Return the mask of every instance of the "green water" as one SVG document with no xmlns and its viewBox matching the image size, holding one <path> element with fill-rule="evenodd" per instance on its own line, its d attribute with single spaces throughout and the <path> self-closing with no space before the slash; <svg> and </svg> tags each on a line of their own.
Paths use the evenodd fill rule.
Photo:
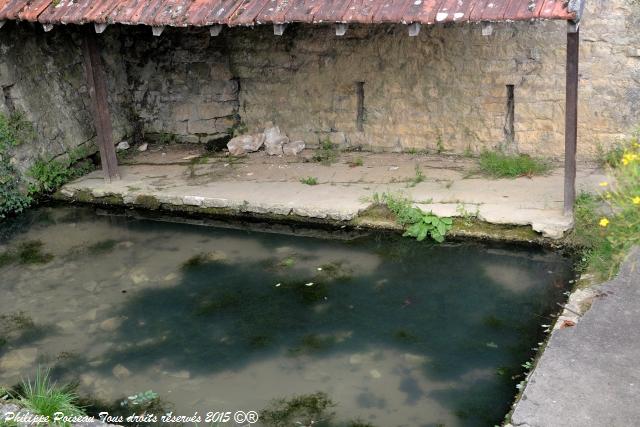
<svg viewBox="0 0 640 427">
<path fill-rule="evenodd" d="M 545 250 L 464 243 L 426 244 L 387 235 L 325 234 L 283 227 L 279 233 L 175 223 L 99 214 L 88 208 L 44 207 L 0 226 L 0 331 L 0 386 L 9 386 L 34 373 L 38 365 L 50 366 L 56 379 L 78 383 L 78 392 L 94 400 L 92 410 L 108 408 L 132 394 L 151 389 L 160 395 L 162 409 L 186 416 L 197 412 L 274 409 L 273 400 L 321 392 L 335 405 L 319 413 L 298 412 L 287 422 L 329 426 L 492 426 L 501 422 L 515 395 L 522 364 L 531 357 L 550 313 L 555 311 L 572 273 L 570 260 Z"/>
</svg>

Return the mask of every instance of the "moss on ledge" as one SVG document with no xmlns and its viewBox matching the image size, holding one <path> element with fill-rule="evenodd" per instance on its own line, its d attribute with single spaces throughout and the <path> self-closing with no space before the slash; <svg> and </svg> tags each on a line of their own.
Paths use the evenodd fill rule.
<svg viewBox="0 0 640 427">
<path fill-rule="evenodd" d="M 389 231 L 402 232 L 402 228 L 396 221 L 392 213 L 383 205 L 373 205 L 363 211 L 355 218 L 349 221 L 343 221 L 327 218 L 314 218 L 292 214 L 258 213 L 245 211 L 239 208 L 228 208 L 204 207 L 182 204 L 178 205 L 162 203 L 153 195 L 138 195 L 132 203 L 125 203 L 122 194 L 109 194 L 102 196 L 94 196 L 90 191 L 78 190 L 72 193 L 68 191 L 55 193 L 54 198 L 61 201 L 74 202 L 104 206 L 137 208 L 148 211 L 158 211 L 189 216 L 200 216 L 214 218 L 263 221 L 285 224 L 313 225 L 323 227 Z M 563 240 L 556 241 L 542 237 L 529 226 L 507 225 L 492 224 L 474 219 L 462 218 L 454 218 L 453 228 L 446 237 L 451 240 L 460 240 L 467 239 L 485 241 L 495 241 L 528 244 L 556 248 L 565 247 L 567 242 Z"/>
</svg>

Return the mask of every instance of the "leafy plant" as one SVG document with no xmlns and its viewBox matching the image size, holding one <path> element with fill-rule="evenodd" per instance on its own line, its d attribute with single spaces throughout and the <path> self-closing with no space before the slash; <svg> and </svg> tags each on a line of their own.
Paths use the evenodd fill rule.
<svg viewBox="0 0 640 427">
<path fill-rule="evenodd" d="M 148 391 L 138 393 L 127 397 L 128 398 L 121 402 L 121 406 L 133 406 L 131 405 L 140 406 L 145 405 L 159 398 L 159 394 L 150 390 L 146 390 Z"/>
<path fill-rule="evenodd" d="M 408 186 L 410 187 L 414 187 L 419 183 L 423 182 L 425 179 L 425 177 L 422 171 L 422 170 L 418 164 L 416 164 L 415 167 L 415 174 L 413 178 L 410 181 Z"/>
<path fill-rule="evenodd" d="M 377 199 L 382 201 L 396 217 L 396 221 L 406 229 L 404 236 L 413 237 L 422 242 L 426 237 L 430 237 L 435 241 L 440 243 L 444 241 L 447 233 L 453 226 L 453 221 L 449 218 L 442 218 L 430 212 L 426 213 L 413 205 L 411 201 L 405 198 L 384 193 L 381 197 L 375 195 L 373 200 Z"/>
<path fill-rule="evenodd" d="M 66 416 L 77 416 L 84 415 L 84 411 L 75 404 L 78 397 L 68 386 L 60 387 L 51 381 L 49 368 L 45 369 L 39 367 L 33 380 L 27 380 L 22 382 L 21 387 L 21 391 L 18 399 L 21 405 L 27 409 L 37 414 L 50 417 L 51 420 L 56 412 L 61 412 Z"/>
<path fill-rule="evenodd" d="M 600 184 L 603 189 L 601 196 L 580 195 L 577 199 L 575 209 L 575 225 L 573 236 L 577 243 L 585 248 L 582 258 L 583 268 L 603 279 L 608 279 L 615 275 L 631 247 L 640 243 L 640 143 L 638 139 L 640 132 L 636 132 L 632 138 L 623 144 L 623 151 L 617 166 L 610 168 L 611 183 L 606 181 Z"/>
<path fill-rule="evenodd" d="M 541 175 L 546 173 L 550 170 L 550 165 L 546 161 L 523 154 L 517 155 L 510 155 L 495 151 L 485 151 L 481 153 L 479 161 L 480 170 L 484 173 L 494 178 L 515 177 Z"/>
<path fill-rule="evenodd" d="M 35 137 L 35 132 L 32 124 L 26 120 L 24 114 L 20 112 L 15 112 L 8 116 L 0 113 L 0 219 L 1 219 L 12 213 L 19 213 L 28 207 L 32 202 L 32 198 L 23 192 L 22 182 L 17 171 L 11 162 L 9 153 L 11 149 L 24 143 L 31 142 Z"/>
<path fill-rule="evenodd" d="M 322 141 L 319 147 L 313 157 L 313 161 L 320 163 L 326 166 L 330 165 L 336 161 L 338 156 L 338 149 L 329 139 L 325 139 L 327 140 Z"/>
<path fill-rule="evenodd" d="M 318 181 L 317 178 L 309 176 L 310 177 L 302 178 L 300 181 L 301 183 L 312 186 L 317 185 L 318 185 Z"/>
<path fill-rule="evenodd" d="M 70 151 L 65 159 L 56 159 L 48 160 L 38 159 L 31 168 L 27 171 L 27 175 L 34 179 L 29 188 L 29 194 L 34 195 L 53 192 L 69 181 L 78 177 L 92 170 L 93 166 L 89 163 L 78 162 L 88 154 L 82 149 L 76 149 Z"/>
</svg>

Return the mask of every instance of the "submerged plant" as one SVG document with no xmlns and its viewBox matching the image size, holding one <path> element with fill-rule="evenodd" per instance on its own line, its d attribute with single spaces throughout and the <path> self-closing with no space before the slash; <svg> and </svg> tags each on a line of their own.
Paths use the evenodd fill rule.
<svg viewBox="0 0 640 427">
<path fill-rule="evenodd" d="M 326 351 L 336 344 L 336 338 L 332 336 L 314 334 L 310 334 L 304 336 L 296 347 L 289 349 L 289 354 L 292 356 L 297 356 L 305 354 L 312 354 Z"/>
<path fill-rule="evenodd" d="M 316 424 L 322 421 L 329 421 L 335 414 L 329 410 L 336 405 L 325 392 L 317 392 L 312 394 L 300 395 L 287 399 L 284 398 L 273 400 L 268 408 L 261 410 L 260 419 L 267 427 L 287 427 L 299 425 L 304 426 L 308 426 Z"/>
<path fill-rule="evenodd" d="M 108 240 L 103 240 L 95 243 L 91 245 L 87 248 L 90 254 L 101 254 L 111 252 L 115 247 L 118 243 L 118 241 L 113 239 L 106 239 Z"/>
<path fill-rule="evenodd" d="M 150 390 L 146 390 L 148 391 L 138 393 L 127 397 L 128 398 L 121 402 L 121 406 L 140 406 L 145 405 L 159 398 L 159 394 Z"/>
<path fill-rule="evenodd" d="M 43 248 L 44 244 L 40 241 L 36 240 L 22 242 L 18 247 L 17 258 L 20 264 L 44 264 L 50 262 L 54 257 L 52 254 L 43 252 Z"/>
<path fill-rule="evenodd" d="M 69 386 L 60 387 L 51 381 L 50 376 L 50 372 L 48 368 L 39 367 L 33 380 L 29 379 L 21 383 L 21 391 L 18 398 L 22 406 L 36 414 L 47 416 L 53 419 L 54 413 L 61 412 L 66 416 L 77 416 L 84 415 L 84 411 L 76 405 L 78 397 Z"/>
</svg>

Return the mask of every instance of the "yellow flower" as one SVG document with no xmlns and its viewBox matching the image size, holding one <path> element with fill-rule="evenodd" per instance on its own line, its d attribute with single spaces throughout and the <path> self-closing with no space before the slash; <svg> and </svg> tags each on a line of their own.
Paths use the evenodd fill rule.
<svg viewBox="0 0 640 427">
<path fill-rule="evenodd" d="M 634 161 L 638 160 L 638 154 L 634 153 L 625 152 L 624 156 L 623 154 L 622 162 L 625 166 Z"/>
<path fill-rule="evenodd" d="M 625 157 L 623 157 L 622 162 L 624 166 L 627 166 L 629 164 L 629 160 Z"/>
<path fill-rule="evenodd" d="M 607 218 L 602 218 L 599 223 L 600 227 L 607 227 L 610 222 Z"/>
<path fill-rule="evenodd" d="M 640 205 L 640 196 L 636 196 L 632 198 L 632 200 L 633 204 L 638 205 Z"/>
<path fill-rule="evenodd" d="M 610 192 L 606 192 L 604 196 L 605 196 L 606 199 L 611 199 L 611 197 L 612 197 Z"/>
<path fill-rule="evenodd" d="M 608 184 L 605 180 L 604 182 L 601 182 L 599 183 L 600 187 L 604 187 L 608 186 Z"/>
</svg>

